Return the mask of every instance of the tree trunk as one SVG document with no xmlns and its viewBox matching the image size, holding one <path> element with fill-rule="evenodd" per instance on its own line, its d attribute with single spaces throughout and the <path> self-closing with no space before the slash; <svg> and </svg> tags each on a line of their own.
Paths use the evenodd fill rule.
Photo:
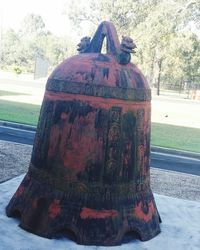
<svg viewBox="0 0 200 250">
<path fill-rule="evenodd" d="M 161 75 L 162 65 L 162 61 L 164 60 L 160 59 L 159 58 L 158 65 L 158 71 L 157 86 L 157 94 L 159 97 L 160 93 L 160 81 Z"/>
<path fill-rule="evenodd" d="M 149 82 L 151 87 L 153 87 L 154 75 L 155 61 L 155 52 L 152 57 L 152 59 L 150 69 L 150 75 Z"/>
</svg>

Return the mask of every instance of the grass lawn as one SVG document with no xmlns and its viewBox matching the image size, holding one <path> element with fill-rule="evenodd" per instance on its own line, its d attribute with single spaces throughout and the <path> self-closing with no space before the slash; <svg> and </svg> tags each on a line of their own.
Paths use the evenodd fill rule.
<svg viewBox="0 0 200 250">
<path fill-rule="evenodd" d="M 15 122 L 33 125 L 36 125 L 38 121 L 40 108 L 40 105 L 24 104 L 26 103 L 12 102 L 8 101 L 0 100 L 0 120 L 10 121 Z"/>
<path fill-rule="evenodd" d="M 200 129 L 196 128 L 192 128 L 180 126 L 156 123 L 152 123 L 151 140 L 151 144 L 155 146 L 165 147 L 170 148 L 178 149 L 188 151 L 196 152 L 200 152 Z"/>
<path fill-rule="evenodd" d="M 157 146 L 177 149 L 196 152 L 200 152 L 200 129 L 178 126 L 156 123 L 152 123 L 151 142 L 152 145 Z M 33 125 L 37 125 L 39 115 L 40 107 L 39 105 L 35 105 L 16 102 L 12 102 L 8 101 L 0 100 L 0 120 L 4 120 Z"/>
</svg>

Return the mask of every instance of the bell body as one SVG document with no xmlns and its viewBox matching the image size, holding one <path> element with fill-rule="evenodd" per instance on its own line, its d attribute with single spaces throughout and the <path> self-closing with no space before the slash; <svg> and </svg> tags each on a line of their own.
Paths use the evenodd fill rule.
<svg viewBox="0 0 200 250">
<path fill-rule="evenodd" d="M 77 243 L 89 245 L 119 245 L 127 232 L 133 232 L 138 234 L 141 240 L 148 240 L 157 235 L 160 231 L 159 223 L 160 219 L 150 187 L 149 161 L 150 157 L 150 141 L 151 93 L 145 78 L 135 65 L 129 63 L 125 65 L 120 64 L 116 61 L 116 57 L 111 54 L 91 53 L 83 53 L 66 60 L 54 70 L 48 80 L 40 115 L 29 170 L 7 207 L 6 211 L 8 216 L 13 216 L 17 210 L 21 215 L 21 227 L 40 236 L 51 238 L 61 231 L 68 231 L 72 232 Z"/>
</svg>

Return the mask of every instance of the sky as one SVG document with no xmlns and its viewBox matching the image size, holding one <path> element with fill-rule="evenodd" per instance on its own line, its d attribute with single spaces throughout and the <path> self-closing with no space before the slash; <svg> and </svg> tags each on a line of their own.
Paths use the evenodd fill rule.
<svg viewBox="0 0 200 250">
<path fill-rule="evenodd" d="M 46 24 L 46 28 L 56 35 L 64 35 L 70 32 L 70 24 L 68 20 L 66 15 L 62 14 L 67 7 L 68 0 L 0 0 L 0 24 L 2 29 L 4 30 L 11 27 L 17 30 L 20 26 L 20 24 L 26 15 L 32 13 L 41 15 L 45 24 Z"/>
<path fill-rule="evenodd" d="M 14 28 L 15 30 L 19 29 L 21 23 L 25 16 L 32 13 L 41 15 L 46 25 L 46 28 L 56 35 L 64 35 L 69 34 L 73 36 L 74 32 L 66 15 L 64 15 L 64 11 L 69 11 L 69 0 L 0 0 L 0 30 L 4 30 L 8 28 Z M 88 35 L 89 31 L 89 27 L 84 24 L 83 29 L 81 33 L 82 36 Z M 87 2 L 87 0 L 83 1 L 84 0 L 74 0 L 80 4 L 84 2 L 84 6 Z M 192 30 L 196 33 L 200 36 L 197 30 Z"/>
</svg>

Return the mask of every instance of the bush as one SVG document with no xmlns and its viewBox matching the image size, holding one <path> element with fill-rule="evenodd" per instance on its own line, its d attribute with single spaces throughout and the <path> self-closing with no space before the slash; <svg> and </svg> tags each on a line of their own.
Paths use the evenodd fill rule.
<svg viewBox="0 0 200 250">
<path fill-rule="evenodd" d="M 14 66 L 14 72 L 18 75 L 22 73 L 22 69 L 20 67 L 16 66 L 15 68 Z"/>
</svg>

